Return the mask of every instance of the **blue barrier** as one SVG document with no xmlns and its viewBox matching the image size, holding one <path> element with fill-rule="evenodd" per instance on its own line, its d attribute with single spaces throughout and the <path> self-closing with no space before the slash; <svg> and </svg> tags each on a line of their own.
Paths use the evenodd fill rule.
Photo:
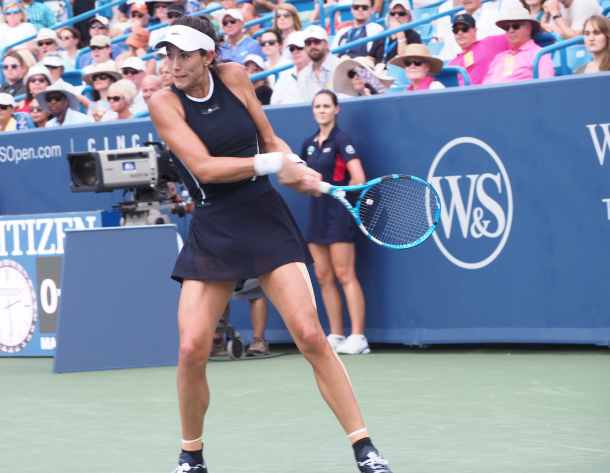
<svg viewBox="0 0 610 473">
<path fill-rule="evenodd" d="M 351 136 L 368 178 L 394 173 L 409 173 L 433 183 L 444 203 L 441 221 L 432 238 L 414 250 L 400 252 L 383 249 L 361 237 L 357 243 L 357 268 L 367 299 L 367 335 L 371 341 L 411 344 L 490 342 L 533 342 L 610 344 L 610 293 L 608 286 L 610 215 L 610 132 L 607 108 L 604 101 L 610 72 L 514 83 L 376 96 L 342 100 L 339 126 Z M 157 136 L 148 118 L 124 122 L 4 133 L 0 149 L 0 214 L 20 214 L 108 209 L 122 198 L 119 192 L 108 194 L 71 194 L 65 152 L 136 145 Z M 265 111 L 277 134 L 298 152 L 305 138 L 317 129 L 309 104 L 268 107 Z M 309 198 L 277 185 L 303 231 L 307 228 Z M 232 320 L 247 341 L 252 335 L 248 303 L 232 303 Z M 276 311 L 269 313 L 268 337 L 273 343 L 291 340 Z M 471 110 L 467 118 L 442 111 Z M 8 254 L 12 251 L 12 236 L 5 236 Z M 324 326 L 327 322 L 322 302 L 318 304 Z M 570 114 L 565 114 L 565 103 L 570 103 Z"/>
<path fill-rule="evenodd" d="M 570 46 L 583 43 L 583 35 L 577 37 L 559 42 L 546 47 L 539 51 L 534 58 L 533 67 L 533 79 L 539 79 L 539 63 L 540 59 L 543 55 L 551 53 L 555 51 L 560 51 L 561 57 L 562 75 L 568 75 L 571 73 L 568 69 L 568 65 L 566 52 L 566 48 Z"/>
</svg>

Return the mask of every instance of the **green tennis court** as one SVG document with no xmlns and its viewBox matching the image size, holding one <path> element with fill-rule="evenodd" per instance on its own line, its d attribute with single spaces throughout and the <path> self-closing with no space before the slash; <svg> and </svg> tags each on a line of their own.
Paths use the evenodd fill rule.
<svg viewBox="0 0 610 473">
<path fill-rule="evenodd" d="M 610 350 L 605 348 L 511 347 L 478 348 L 472 347 L 415 348 L 374 346 L 372 355 L 344 357 L 371 435 L 395 473 L 572 472 L 602 473 L 610 472 Z M 181 440 L 175 383 L 176 367 L 52 374 L 52 359 L 0 359 L 0 472 L 65 472 L 112 473 L 131 472 L 168 473 L 175 469 Z M 298 354 L 268 359 L 236 362 L 211 362 L 207 368 L 213 397 L 204 432 L 204 453 L 211 473 L 353 472 L 357 470 L 347 438 L 318 393 L 309 364 Z M 297 352 L 293 346 L 272 346 L 273 352 Z"/>
</svg>

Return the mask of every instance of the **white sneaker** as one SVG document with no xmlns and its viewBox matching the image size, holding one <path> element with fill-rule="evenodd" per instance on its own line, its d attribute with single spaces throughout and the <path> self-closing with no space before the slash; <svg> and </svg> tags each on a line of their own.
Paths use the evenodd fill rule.
<svg viewBox="0 0 610 473">
<path fill-rule="evenodd" d="M 346 339 L 346 337 L 342 335 L 328 334 L 327 338 L 332 348 L 332 349 L 336 351 L 338 347 L 344 343 L 345 343 Z"/>
<path fill-rule="evenodd" d="M 335 351 L 342 354 L 367 354 L 371 352 L 366 338 L 364 335 L 360 335 L 352 334 L 346 339 L 345 343 L 341 344 Z"/>
</svg>

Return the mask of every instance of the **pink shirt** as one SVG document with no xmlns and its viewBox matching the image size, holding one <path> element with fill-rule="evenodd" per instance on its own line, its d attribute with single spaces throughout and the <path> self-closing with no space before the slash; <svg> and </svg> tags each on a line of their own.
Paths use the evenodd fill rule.
<svg viewBox="0 0 610 473">
<path fill-rule="evenodd" d="M 456 66 L 463 67 L 469 74 L 471 85 L 478 85 L 483 83 L 483 80 L 489 69 L 489 67 L 495 56 L 500 52 L 510 49 L 510 45 L 505 34 L 500 35 L 489 36 L 482 40 L 474 42 L 466 51 L 461 53 L 455 58 L 449 62 L 449 66 Z M 462 76 L 458 74 L 458 79 L 460 86 L 465 85 Z"/>
<path fill-rule="evenodd" d="M 428 76 L 422 80 L 417 88 L 415 90 L 412 83 L 407 89 L 406 87 L 405 91 L 412 91 L 417 90 L 418 91 L 425 90 L 429 90 L 430 86 L 434 81 L 434 77 Z"/>
<path fill-rule="evenodd" d="M 519 48 L 514 53 L 511 49 L 499 53 L 495 56 L 483 81 L 483 84 L 494 84 L 533 79 L 533 63 L 536 55 L 542 48 L 530 40 Z M 554 67 L 550 55 L 543 55 L 539 62 L 539 78 L 546 78 L 554 76 Z"/>
</svg>

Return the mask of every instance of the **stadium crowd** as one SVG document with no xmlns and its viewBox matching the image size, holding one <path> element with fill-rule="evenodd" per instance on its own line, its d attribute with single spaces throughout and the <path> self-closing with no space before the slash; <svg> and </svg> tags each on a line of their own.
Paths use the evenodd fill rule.
<svg viewBox="0 0 610 473">
<path fill-rule="evenodd" d="M 2 60 L 3 83 L 0 87 L 0 131 L 126 119 L 146 113 L 148 100 L 156 91 L 173 83 L 163 48 L 155 52 L 151 47 L 164 36 L 175 18 L 214 7 L 219 8 L 206 15 L 224 38 L 219 60 L 241 63 L 250 76 L 272 69 L 293 66 L 283 71 L 252 82 L 262 105 L 310 103 L 320 90 L 333 90 L 340 97 L 382 94 L 395 89 L 410 91 L 445 88 L 435 77 L 445 65 L 460 66 L 468 72 L 471 85 L 504 83 L 532 79 L 534 58 L 541 47 L 531 38 L 538 33 L 556 33 L 566 40 L 583 34 L 585 47 L 592 56 L 592 61 L 580 65 L 574 73 L 591 73 L 610 70 L 610 23 L 597 0 L 495 0 L 485 3 L 480 0 L 448 0 L 437 8 L 442 13 L 461 6 L 464 11 L 437 19 L 431 37 L 423 37 L 414 28 L 351 47 L 333 55 L 331 50 L 413 21 L 414 15 L 409 0 L 351 0 L 352 21 L 342 23 L 338 13 L 324 25 L 304 23 L 320 16 L 318 6 L 312 12 L 298 12 L 294 6 L 281 0 L 254 0 L 250 3 L 227 0 L 209 3 L 192 0 L 130 0 L 113 9 L 111 18 L 97 14 L 74 25 L 52 30 L 65 12 L 56 11 L 58 1 L 4 0 L 0 22 L 0 49 L 5 51 Z M 554 77 L 555 69 L 550 55 L 543 55 L 539 64 L 539 78 Z M 96 2 L 71 0 L 75 14 L 92 10 Z M 247 22 L 271 13 L 272 19 L 266 23 L 244 26 Z M 338 30 L 333 37 L 329 36 L 329 22 L 337 20 Z M 335 0 L 327 0 L 327 17 Z M 381 11 L 388 11 L 381 20 Z"/>
</svg>

